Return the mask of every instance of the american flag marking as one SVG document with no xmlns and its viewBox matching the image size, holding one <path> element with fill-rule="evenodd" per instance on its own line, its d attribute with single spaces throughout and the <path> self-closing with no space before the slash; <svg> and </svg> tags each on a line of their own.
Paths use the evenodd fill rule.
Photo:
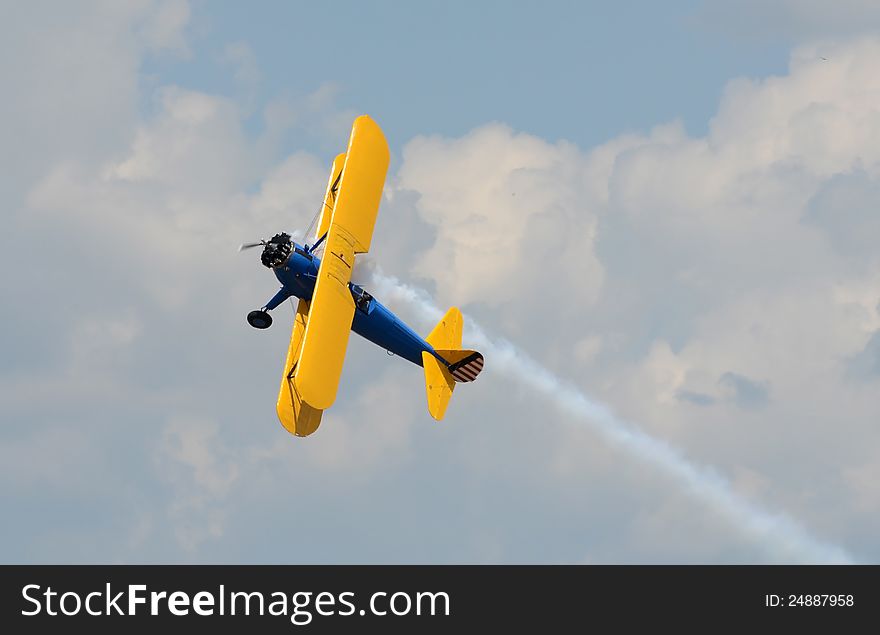
<svg viewBox="0 0 880 635">
<path fill-rule="evenodd" d="M 483 356 L 479 353 L 473 353 L 473 354 L 449 366 L 448 369 L 450 373 L 457 382 L 466 383 L 475 380 L 483 368 L 484 361 Z"/>
</svg>

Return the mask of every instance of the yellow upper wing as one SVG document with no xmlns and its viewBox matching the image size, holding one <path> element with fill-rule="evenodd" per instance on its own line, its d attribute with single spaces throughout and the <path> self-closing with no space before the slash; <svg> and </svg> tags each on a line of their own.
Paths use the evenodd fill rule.
<svg viewBox="0 0 880 635">
<path fill-rule="evenodd" d="M 295 388 L 302 400 L 315 409 L 324 410 L 334 403 L 341 374 L 355 308 L 348 285 L 351 277 L 355 254 L 368 251 L 377 214 L 390 156 L 386 140 L 379 126 L 366 115 L 355 120 L 346 154 L 322 260 L 317 279 L 303 339 L 302 351 L 294 375 Z"/>
<path fill-rule="evenodd" d="M 356 253 L 366 253 L 369 249 L 390 157 L 387 142 L 380 128 L 370 117 L 364 115 L 357 118 L 353 125 L 331 224 L 340 226 L 349 232 L 355 241 L 354 246 Z"/>
</svg>

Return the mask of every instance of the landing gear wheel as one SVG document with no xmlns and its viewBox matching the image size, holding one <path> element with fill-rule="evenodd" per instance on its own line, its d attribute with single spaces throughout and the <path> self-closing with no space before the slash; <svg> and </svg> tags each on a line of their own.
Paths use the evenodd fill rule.
<svg viewBox="0 0 880 635">
<path fill-rule="evenodd" d="M 272 325 L 272 318 L 267 312 L 260 310 L 253 310 L 247 316 L 247 322 L 253 327 L 259 329 L 265 329 Z"/>
</svg>

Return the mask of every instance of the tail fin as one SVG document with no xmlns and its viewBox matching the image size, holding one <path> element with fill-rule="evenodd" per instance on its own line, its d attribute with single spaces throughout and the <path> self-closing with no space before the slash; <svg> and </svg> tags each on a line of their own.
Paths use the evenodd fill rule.
<svg viewBox="0 0 880 635">
<path fill-rule="evenodd" d="M 446 363 L 426 351 L 421 354 L 425 373 L 427 398 L 429 412 L 434 419 L 441 420 L 452 395 L 456 382 L 469 382 L 474 380 L 483 368 L 483 356 L 476 351 L 461 349 L 463 322 L 461 312 L 453 306 L 425 339 Z"/>
<path fill-rule="evenodd" d="M 463 325 L 463 318 L 459 309 L 455 307 L 451 307 L 444 316 L 427 337 L 426 341 L 436 349 L 456 350 L 461 348 Z"/>
</svg>

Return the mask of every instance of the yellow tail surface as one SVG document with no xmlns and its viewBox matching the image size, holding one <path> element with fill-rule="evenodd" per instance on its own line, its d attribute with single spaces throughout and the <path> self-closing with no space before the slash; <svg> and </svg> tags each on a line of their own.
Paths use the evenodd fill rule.
<svg viewBox="0 0 880 635">
<path fill-rule="evenodd" d="M 425 375 L 427 400 L 429 413 L 436 420 L 442 420 L 457 382 L 472 382 L 483 368 L 483 356 L 475 351 L 461 349 L 463 325 L 463 317 L 458 308 L 452 307 L 425 339 L 445 361 L 445 363 L 429 352 L 422 352 L 422 359 Z"/>
</svg>

